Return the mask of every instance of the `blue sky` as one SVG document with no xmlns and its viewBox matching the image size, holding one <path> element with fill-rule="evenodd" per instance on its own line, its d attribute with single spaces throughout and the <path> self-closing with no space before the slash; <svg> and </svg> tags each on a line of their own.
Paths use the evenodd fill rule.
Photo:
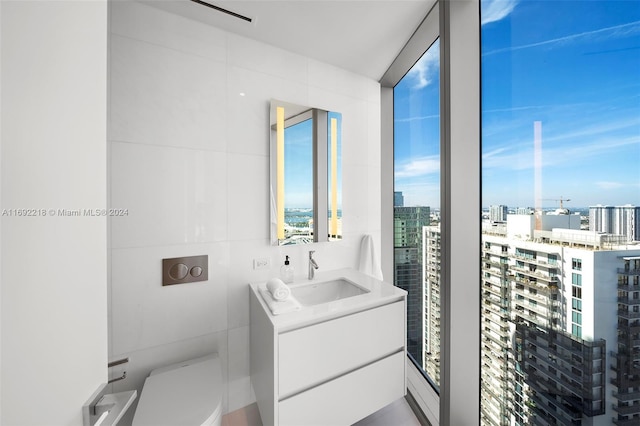
<svg viewBox="0 0 640 426">
<path fill-rule="evenodd" d="M 285 127 L 285 208 L 311 208 L 313 204 L 313 135 L 312 127 L 313 120 L 309 119 L 293 126 Z"/>
<path fill-rule="evenodd" d="M 482 144 L 483 205 L 534 206 L 534 169 L 533 122 L 542 122 L 542 196 L 544 206 L 554 207 L 560 197 L 572 200 L 565 205 L 570 208 L 599 204 L 640 204 L 640 1 L 565 1 L 498 0 L 482 2 Z M 437 59 L 423 58 L 396 88 L 396 100 L 409 99 L 408 106 L 396 109 L 396 138 L 415 140 L 396 149 L 396 190 L 404 191 L 406 204 L 439 207 L 437 89 Z"/>
<path fill-rule="evenodd" d="M 313 208 L 313 120 L 309 119 L 285 129 L 285 208 Z M 337 118 L 337 142 L 338 156 L 337 160 L 338 204 L 338 209 L 342 209 L 342 156 L 341 152 L 342 138 L 342 114 L 335 112 L 328 112 L 328 119 Z M 329 185 L 330 174 L 328 170 L 328 184 Z M 326 132 L 331 132 L 329 127 Z M 331 200 L 329 199 L 329 209 Z"/>
<path fill-rule="evenodd" d="M 399 83 L 394 87 L 394 156 L 395 190 L 403 192 L 405 206 L 423 205 L 433 207 L 439 206 L 440 181 L 439 176 L 440 163 L 439 150 L 439 83 L 439 40 L 437 40 Z"/>
</svg>

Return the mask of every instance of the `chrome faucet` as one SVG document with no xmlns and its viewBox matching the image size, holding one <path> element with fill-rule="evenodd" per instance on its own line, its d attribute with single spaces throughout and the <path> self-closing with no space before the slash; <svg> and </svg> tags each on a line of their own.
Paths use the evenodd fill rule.
<svg viewBox="0 0 640 426">
<path fill-rule="evenodd" d="M 311 280 L 314 278 L 315 269 L 318 269 L 319 267 L 315 260 L 313 258 L 313 253 L 316 251 L 309 251 L 309 260 L 308 275 L 308 279 Z"/>
</svg>

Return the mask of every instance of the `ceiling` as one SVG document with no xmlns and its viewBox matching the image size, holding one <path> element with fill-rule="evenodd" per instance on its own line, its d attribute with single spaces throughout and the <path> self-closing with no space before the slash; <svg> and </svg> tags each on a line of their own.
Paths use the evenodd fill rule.
<svg viewBox="0 0 640 426">
<path fill-rule="evenodd" d="M 252 1 L 238 0 L 231 1 L 201 0 L 252 19 L 252 23 L 196 3 L 190 0 L 153 0 L 145 2 L 163 9 L 207 24 L 339 67 L 373 79 L 379 80 L 437 0 L 256 0 Z"/>
</svg>

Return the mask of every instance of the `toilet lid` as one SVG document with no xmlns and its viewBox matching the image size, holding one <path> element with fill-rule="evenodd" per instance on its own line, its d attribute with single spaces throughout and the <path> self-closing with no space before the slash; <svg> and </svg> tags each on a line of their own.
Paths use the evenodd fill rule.
<svg viewBox="0 0 640 426">
<path fill-rule="evenodd" d="M 220 366 L 218 357 L 210 357 L 203 360 L 196 360 L 191 363 L 184 363 L 174 368 L 150 375 L 145 382 L 134 418 L 133 425 L 138 426 L 148 425 L 159 426 L 172 425 L 179 426 L 211 424 L 220 414 L 222 398 L 222 383 L 220 375 Z"/>
</svg>

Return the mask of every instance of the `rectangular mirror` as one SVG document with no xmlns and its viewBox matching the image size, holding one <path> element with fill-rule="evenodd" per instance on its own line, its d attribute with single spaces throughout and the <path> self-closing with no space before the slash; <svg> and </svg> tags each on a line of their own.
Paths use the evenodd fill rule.
<svg viewBox="0 0 640 426">
<path fill-rule="evenodd" d="M 341 135 L 342 117 L 339 113 L 273 100 L 270 111 L 270 139 L 271 241 L 273 245 L 286 245 L 338 240 L 342 238 L 342 204 Z"/>
</svg>

